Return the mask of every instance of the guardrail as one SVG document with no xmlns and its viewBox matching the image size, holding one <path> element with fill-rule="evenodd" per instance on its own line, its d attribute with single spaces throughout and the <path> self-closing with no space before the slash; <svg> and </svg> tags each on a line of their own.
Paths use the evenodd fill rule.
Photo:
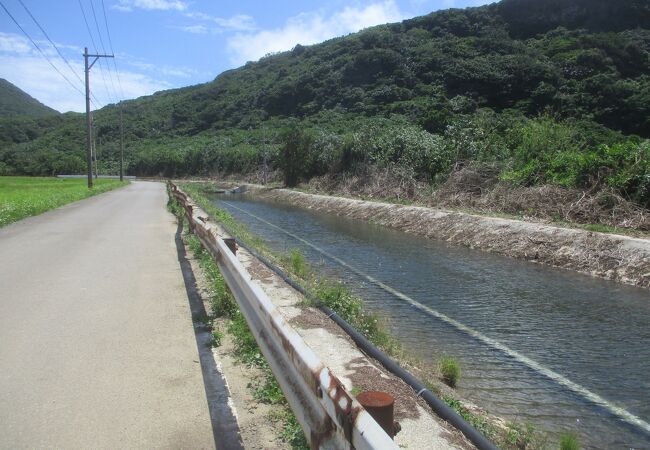
<svg viewBox="0 0 650 450">
<path fill-rule="evenodd" d="M 397 449 L 396 444 L 346 389 L 329 368 L 325 366 L 297 332 L 289 325 L 261 288 L 253 282 L 250 275 L 230 250 L 206 214 L 181 190 L 170 182 L 170 193 L 183 206 L 191 229 L 214 259 L 237 302 L 263 354 L 267 360 L 289 404 L 302 427 L 311 448 L 336 449 Z"/>
</svg>

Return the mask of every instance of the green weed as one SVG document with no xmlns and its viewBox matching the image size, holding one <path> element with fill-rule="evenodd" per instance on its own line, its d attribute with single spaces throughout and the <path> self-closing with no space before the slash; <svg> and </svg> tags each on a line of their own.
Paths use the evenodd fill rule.
<svg viewBox="0 0 650 450">
<path fill-rule="evenodd" d="M 394 355 L 400 352 L 400 348 L 396 341 L 385 329 L 377 316 L 367 311 L 364 306 L 363 301 L 350 292 L 348 288 L 341 282 L 328 280 L 322 280 L 312 288 L 316 299 L 339 315 L 374 344 L 380 347 L 390 354 Z"/>
<path fill-rule="evenodd" d="M 212 332 L 212 337 L 210 343 L 211 347 L 218 347 L 222 345 L 222 343 L 224 336 L 222 332 L 217 330 Z"/>
<path fill-rule="evenodd" d="M 186 243 L 198 261 L 200 266 L 203 270 L 209 282 L 208 287 L 208 292 L 210 299 L 212 318 L 223 317 L 233 317 L 237 309 L 237 305 L 224 280 L 216 264 L 210 255 L 203 247 L 199 239 L 194 235 L 186 235 L 185 238 Z"/>
<path fill-rule="evenodd" d="M 577 436 L 572 433 L 564 433 L 560 438 L 560 450 L 579 450 L 580 448 L 579 442 Z"/>
<path fill-rule="evenodd" d="M 305 279 L 309 273 L 309 269 L 306 263 L 305 258 L 301 250 L 296 248 L 297 249 L 291 249 L 288 255 L 288 262 L 290 266 L 291 272 L 300 278 Z"/>
<path fill-rule="evenodd" d="M 440 359 L 439 363 L 439 367 L 443 380 L 447 385 L 451 387 L 455 387 L 461 376 L 461 371 L 460 364 L 456 358 L 445 356 Z"/>
</svg>

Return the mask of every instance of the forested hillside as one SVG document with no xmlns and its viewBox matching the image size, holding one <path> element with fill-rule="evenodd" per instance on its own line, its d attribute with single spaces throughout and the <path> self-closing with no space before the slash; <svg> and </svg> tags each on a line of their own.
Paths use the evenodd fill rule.
<svg viewBox="0 0 650 450">
<path fill-rule="evenodd" d="M 125 102 L 124 109 L 129 173 L 171 176 L 258 172 L 266 160 L 271 169 L 281 168 L 288 183 L 313 179 L 330 188 L 354 177 L 369 183 L 379 172 L 416 191 L 448 189 L 461 171 L 472 178 L 468 195 L 498 186 L 526 187 L 548 185 L 584 193 L 605 192 L 624 200 L 648 207 L 650 203 L 650 16 L 650 3 L 644 0 L 507 0 L 483 7 L 440 11 L 400 23 L 383 25 L 313 46 L 296 46 L 292 51 L 269 56 L 221 74 L 212 82 Z M 38 174 L 83 170 L 83 116 L 71 113 L 55 121 L 21 123 L 3 118 L 0 136 L 0 172 Z M 106 170 L 113 170 L 118 140 L 118 108 L 110 105 L 95 113 L 97 137 L 101 138 Z"/>
<path fill-rule="evenodd" d="M 44 117 L 43 116 L 60 114 L 57 111 L 44 105 L 11 83 L 4 79 L 0 78 L 0 117 L 13 116 Z"/>
</svg>

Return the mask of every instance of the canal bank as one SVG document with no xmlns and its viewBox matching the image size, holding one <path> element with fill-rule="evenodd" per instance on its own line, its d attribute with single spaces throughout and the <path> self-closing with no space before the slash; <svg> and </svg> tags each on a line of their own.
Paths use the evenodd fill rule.
<svg viewBox="0 0 650 450">
<path fill-rule="evenodd" d="M 395 399 L 395 419 L 399 420 L 398 434 L 395 439 L 400 447 L 436 449 L 470 449 L 475 447 L 457 429 L 431 413 L 426 402 L 402 380 L 383 370 L 380 365 L 357 349 L 349 337 L 331 321 L 327 315 L 315 308 L 309 306 L 309 302 L 281 277 L 262 264 L 255 256 L 243 247 L 237 249 L 237 259 L 247 270 L 252 281 L 258 284 L 274 304 L 279 312 L 293 327 L 315 353 L 320 356 L 330 369 L 334 370 L 338 377 L 352 393 L 378 389 L 390 393 Z M 220 236 L 228 236 L 225 230 L 210 220 L 210 226 Z M 213 208 L 207 208 L 211 215 L 218 220 L 222 220 L 226 217 L 219 211 Z M 206 213 L 198 208 L 194 212 L 203 223 L 209 220 Z M 248 395 L 248 401 L 243 404 L 247 409 L 254 408 L 252 398 Z M 232 374 L 232 366 L 225 373 L 228 380 Z M 255 380 L 249 380 L 249 386 L 259 386 Z M 236 318 L 227 327 L 230 332 Z M 270 412 L 268 419 L 277 421 Z M 246 433 L 242 432 L 242 436 L 246 443 Z M 226 222 L 232 225 L 231 219 L 226 218 Z M 488 445 L 479 448 L 493 448 Z M 235 404 L 238 396 L 234 394 Z M 255 387 L 256 397 L 259 390 Z M 504 434 L 507 427 L 503 424 Z M 237 380 L 240 386 L 243 380 Z"/>
<path fill-rule="evenodd" d="M 308 260 L 325 272 L 346 280 L 373 310 L 392 317 L 391 331 L 405 346 L 434 361 L 441 353 L 458 355 L 464 366 L 463 380 L 459 388 L 462 394 L 499 416 L 537 424 L 542 428 L 561 431 L 579 430 L 591 448 L 644 448 L 650 441 L 613 412 L 619 411 L 634 422 L 636 417 L 647 424 L 647 361 L 649 304 L 647 290 L 629 287 L 572 273 L 476 251 L 387 229 L 360 221 L 292 206 L 282 202 L 260 200 L 258 196 L 224 196 L 216 199 L 217 205 L 227 210 L 257 234 L 263 236 L 273 249 L 284 251 L 296 247 L 303 250 Z M 363 273 L 424 306 L 418 307 L 358 276 Z M 331 261 L 325 254 L 337 255 L 348 267 Z M 291 236 L 300 236 L 324 253 Z"/>
<path fill-rule="evenodd" d="M 424 207 L 401 205 L 305 193 L 287 189 L 269 189 L 254 185 L 246 185 L 247 191 L 259 198 L 282 201 L 303 208 L 358 220 L 362 220 L 412 234 L 445 241 L 450 243 L 532 262 L 575 271 L 610 280 L 650 289 L 650 240 L 625 236 L 574 229 L 504 218 L 488 217 Z"/>
</svg>

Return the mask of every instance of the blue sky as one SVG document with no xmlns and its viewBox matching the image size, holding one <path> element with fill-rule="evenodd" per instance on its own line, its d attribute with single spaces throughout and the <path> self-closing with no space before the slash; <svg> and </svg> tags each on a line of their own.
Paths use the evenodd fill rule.
<svg viewBox="0 0 650 450">
<path fill-rule="evenodd" d="M 394 22 L 446 8 L 485 5 L 491 0 L 363 0 L 297 1 L 151 0 L 21 0 L 0 0 L 7 9 L 69 82 L 54 70 L 4 10 L 0 7 L 0 78 L 5 78 L 42 102 L 60 111 L 84 111 L 83 82 L 83 50 L 85 46 L 100 52 L 111 52 L 104 16 L 105 11 L 119 78 L 111 61 L 102 61 L 94 66 L 91 72 L 91 83 L 94 96 L 93 109 L 117 101 L 151 94 L 160 90 L 211 81 L 220 73 L 271 53 L 290 49 L 299 43 L 308 45 L 382 23 Z M 68 62 L 69 68 L 28 14 L 29 10 Z M 89 24 L 86 28 L 83 12 Z"/>
</svg>

